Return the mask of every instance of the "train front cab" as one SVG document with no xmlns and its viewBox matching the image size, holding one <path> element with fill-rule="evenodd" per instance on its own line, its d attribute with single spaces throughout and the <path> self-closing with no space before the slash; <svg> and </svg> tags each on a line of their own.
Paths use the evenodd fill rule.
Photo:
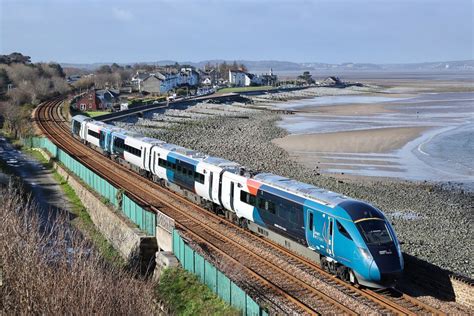
<svg viewBox="0 0 474 316">
<path fill-rule="evenodd" d="M 71 131 L 73 135 L 79 137 L 79 138 L 84 140 L 86 137 L 86 123 L 92 120 L 88 117 L 83 115 L 76 115 L 72 118 L 71 123 Z"/>
<path fill-rule="evenodd" d="M 346 243 L 347 248 L 352 243 L 353 250 L 352 261 L 354 262 L 350 265 L 353 270 L 358 282 L 363 285 L 373 288 L 382 288 L 393 287 L 401 276 L 403 270 L 404 264 L 400 246 L 395 233 L 390 224 L 382 213 L 371 205 L 360 201 L 349 200 L 338 205 L 338 208 L 345 210 L 352 220 L 352 223 L 347 222 L 346 230 L 354 241 L 351 243 Z M 336 251 L 336 258 L 340 258 L 344 253 L 338 248 Z"/>
<path fill-rule="evenodd" d="M 355 221 L 349 215 L 344 208 L 338 207 L 334 208 L 307 200 L 305 204 L 305 218 L 306 238 L 309 247 L 321 254 L 321 266 L 326 270 L 338 276 L 342 279 L 373 288 L 381 288 L 392 287 L 400 276 L 403 269 L 403 262 L 394 231 L 380 212 L 369 205 L 358 201 L 352 201 L 348 203 L 361 203 L 356 206 L 359 216 Z M 360 212 L 359 207 L 372 209 L 369 215 L 379 217 L 363 217 L 364 212 Z M 352 209 L 356 205 L 350 205 Z"/>
</svg>

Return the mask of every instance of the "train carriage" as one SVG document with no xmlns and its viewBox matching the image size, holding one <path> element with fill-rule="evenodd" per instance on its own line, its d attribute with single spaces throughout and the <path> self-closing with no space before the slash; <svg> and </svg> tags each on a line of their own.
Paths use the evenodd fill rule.
<svg viewBox="0 0 474 316">
<path fill-rule="evenodd" d="M 208 156 L 199 163 L 199 164 L 205 176 L 205 187 L 202 192 L 202 196 L 208 200 L 218 205 L 222 205 L 222 190 L 220 190 L 223 176 L 224 172 L 228 172 L 236 174 L 239 173 L 242 167 L 240 164 L 224 159 L 216 157 Z"/>
<path fill-rule="evenodd" d="M 100 131 L 108 125 L 104 123 L 99 121 L 90 121 L 86 123 L 86 136 L 85 140 L 89 143 L 97 147 L 103 149 L 101 148 L 100 139 Z"/>
<path fill-rule="evenodd" d="M 86 139 L 87 128 L 86 126 L 87 122 L 91 121 L 91 118 L 88 117 L 83 115 L 77 115 L 72 118 L 71 123 L 71 130 L 72 134 L 78 137 L 83 140 Z"/>
<path fill-rule="evenodd" d="M 160 178 L 172 183 L 176 184 L 193 193 L 203 193 L 207 188 L 205 185 L 205 178 L 202 167 L 198 167 L 199 163 L 205 155 L 199 153 L 179 146 L 163 143 L 152 151 L 153 158 L 155 162 L 155 174 Z"/>
<path fill-rule="evenodd" d="M 72 121 L 72 133 L 94 146 L 110 152 L 112 157 L 143 175 L 145 175 L 194 201 L 215 211 L 222 213 L 229 219 L 257 233 L 265 236 L 319 263 L 327 270 L 346 280 L 372 287 L 387 287 L 392 286 L 403 270 L 403 259 L 398 241 L 393 229 L 381 211 L 364 202 L 351 199 L 343 195 L 294 180 L 268 173 L 251 174 L 237 163 L 220 158 L 208 156 L 192 150 L 124 130 L 101 122 L 97 122 L 83 116 L 75 116 Z"/>
</svg>

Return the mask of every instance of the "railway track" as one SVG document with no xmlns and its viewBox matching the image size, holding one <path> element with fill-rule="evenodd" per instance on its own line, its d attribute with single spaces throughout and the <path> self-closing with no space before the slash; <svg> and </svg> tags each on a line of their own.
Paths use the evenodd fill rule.
<svg viewBox="0 0 474 316">
<path fill-rule="evenodd" d="M 390 314 L 410 315 L 419 314 L 442 314 L 441 312 L 407 295 L 390 293 L 379 293 L 365 289 L 360 289 L 344 282 L 327 273 L 314 263 L 269 240 L 257 236 L 192 203 L 186 199 L 132 172 L 120 165 L 113 163 L 96 151 L 84 145 L 70 135 L 69 125 L 60 113 L 62 100 L 56 99 L 42 104 L 35 113 L 35 118 L 41 130 L 59 147 L 117 187 L 123 189 L 137 200 L 174 218 L 178 228 L 183 231 L 184 235 L 204 248 L 215 257 L 226 263 L 225 268 L 233 267 L 239 271 L 241 282 L 250 290 L 258 295 L 261 301 L 272 304 L 281 303 L 273 312 L 280 313 L 323 314 L 330 313 L 354 314 L 363 311 L 365 306 L 369 311 Z M 345 298 L 342 303 L 326 293 L 329 288 L 337 289 Z"/>
</svg>

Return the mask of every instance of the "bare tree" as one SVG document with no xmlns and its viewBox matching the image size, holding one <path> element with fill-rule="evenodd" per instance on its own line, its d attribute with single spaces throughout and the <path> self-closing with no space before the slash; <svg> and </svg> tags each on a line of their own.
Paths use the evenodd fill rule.
<svg viewBox="0 0 474 316">
<path fill-rule="evenodd" d="M 4 129 L 11 134 L 14 138 L 25 137 L 30 136 L 33 130 L 32 126 L 32 122 L 30 118 L 30 114 L 31 112 L 28 106 L 20 106 L 9 103 L 5 103 L 1 109 L 2 115 L 4 119 Z"/>
<path fill-rule="evenodd" d="M 69 92 L 71 88 L 70 87 L 66 80 L 60 77 L 53 77 L 52 80 L 51 79 L 55 91 L 60 94 L 63 94 Z"/>
<path fill-rule="evenodd" d="M 77 315 L 81 314 L 114 315 L 149 315 L 156 314 L 154 299 L 154 286 L 152 282 L 136 276 L 124 269 L 106 262 L 88 241 L 68 222 L 66 213 L 59 211 L 53 215 L 45 214 L 41 217 L 31 200 L 24 198 L 25 194 L 16 189 L 17 185 L 11 185 L 6 189 L 0 189 L 0 265 L 2 281 L 0 288 L 0 314 L 66 314 Z"/>
<path fill-rule="evenodd" d="M 12 104 L 17 105 L 23 104 L 26 103 L 30 103 L 32 102 L 32 98 L 31 93 L 29 93 L 21 88 L 14 88 L 9 91 L 8 91 L 7 95 L 9 98 Z"/>
<path fill-rule="evenodd" d="M 12 64 L 8 69 L 8 74 L 14 83 L 18 85 L 20 82 L 25 81 L 32 81 L 36 80 L 39 76 L 38 69 L 31 65 L 17 64 Z"/>
<path fill-rule="evenodd" d="M 72 85 L 77 89 L 87 89 L 91 88 L 94 84 L 94 79 L 92 76 L 88 76 L 80 79 Z"/>
</svg>

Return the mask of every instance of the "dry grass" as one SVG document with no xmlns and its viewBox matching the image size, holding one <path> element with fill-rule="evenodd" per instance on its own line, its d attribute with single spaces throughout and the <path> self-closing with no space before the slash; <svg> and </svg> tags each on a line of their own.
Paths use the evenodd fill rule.
<svg viewBox="0 0 474 316">
<path fill-rule="evenodd" d="M 143 279 L 125 270 L 109 264 L 104 260 L 68 221 L 66 214 L 52 216 L 38 213 L 30 200 L 26 201 L 14 184 L 0 189 L 0 314 L 108 314 L 155 314 L 153 285 L 151 281 Z"/>
</svg>

